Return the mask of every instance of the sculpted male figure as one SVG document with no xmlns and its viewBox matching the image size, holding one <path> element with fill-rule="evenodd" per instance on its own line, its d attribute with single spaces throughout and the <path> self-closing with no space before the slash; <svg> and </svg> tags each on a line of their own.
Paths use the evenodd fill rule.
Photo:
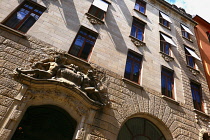
<svg viewBox="0 0 210 140">
<path fill-rule="evenodd" d="M 47 63 L 40 62 L 36 63 L 34 67 L 32 67 L 36 69 L 30 70 L 22 70 L 18 68 L 15 70 L 19 73 L 27 74 L 31 74 L 32 76 L 32 77 L 40 79 L 50 79 L 55 77 L 57 72 L 59 68 L 63 67 L 63 63 L 62 65 L 60 56 L 56 56 L 54 59 L 54 62 L 45 62 Z"/>
</svg>

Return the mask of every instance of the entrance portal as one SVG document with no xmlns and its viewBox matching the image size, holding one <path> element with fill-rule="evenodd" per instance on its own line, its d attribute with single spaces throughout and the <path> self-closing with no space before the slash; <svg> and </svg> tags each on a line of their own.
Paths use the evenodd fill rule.
<svg viewBox="0 0 210 140">
<path fill-rule="evenodd" d="M 41 106 L 32 106 L 28 108 L 23 117 L 14 134 L 12 138 L 12 140 L 72 140 L 76 127 L 77 123 L 67 112 L 60 108 L 55 106 L 48 105 L 45 105 Z"/>
</svg>

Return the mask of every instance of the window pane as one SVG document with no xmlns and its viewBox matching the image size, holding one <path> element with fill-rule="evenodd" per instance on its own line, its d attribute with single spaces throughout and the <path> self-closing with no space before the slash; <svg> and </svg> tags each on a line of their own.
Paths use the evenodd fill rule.
<svg viewBox="0 0 210 140">
<path fill-rule="evenodd" d="M 172 98 L 174 96 L 172 95 L 173 89 L 173 79 L 174 81 L 173 76 L 173 72 L 165 69 L 163 67 L 161 74 L 161 86 L 162 94 L 164 95 Z"/>
<path fill-rule="evenodd" d="M 81 48 L 82 47 L 85 40 L 85 38 L 79 35 L 76 40 L 73 46 L 70 51 L 70 55 L 71 54 L 75 56 L 78 56 L 79 53 Z"/>
<path fill-rule="evenodd" d="M 132 61 L 128 59 L 127 59 L 125 71 L 125 78 L 130 79 L 131 75 L 132 63 Z"/>
<path fill-rule="evenodd" d="M 143 39 L 143 34 L 142 29 L 138 29 L 138 33 L 137 38 L 142 41 Z"/>
<path fill-rule="evenodd" d="M 136 3 L 134 8 L 137 10 L 139 10 L 140 9 L 140 5 L 137 3 Z"/>
<path fill-rule="evenodd" d="M 35 17 L 29 16 L 29 17 L 18 30 L 23 32 L 27 32 L 29 29 L 36 21 Z"/>
<path fill-rule="evenodd" d="M 132 24 L 131 36 L 136 37 L 136 30 L 137 30 L 135 26 L 133 25 Z"/>
<path fill-rule="evenodd" d="M 94 43 L 88 40 L 87 40 L 82 51 L 80 58 L 87 60 L 88 57 L 92 49 L 92 47 Z"/>
<path fill-rule="evenodd" d="M 145 13 L 145 8 L 142 6 L 140 6 L 140 12 Z"/>
<path fill-rule="evenodd" d="M 140 64 L 138 63 L 134 63 L 133 77 L 133 81 L 138 82 L 139 78 L 140 66 Z"/>
</svg>

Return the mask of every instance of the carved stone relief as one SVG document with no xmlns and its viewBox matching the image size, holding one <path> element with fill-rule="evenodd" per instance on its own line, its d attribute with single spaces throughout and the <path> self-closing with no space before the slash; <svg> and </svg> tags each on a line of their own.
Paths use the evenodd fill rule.
<svg viewBox="0 0 210 140">
<path fill-rule="evenodd" d="M 104 81 L 105 77 L 98 77 L 96 73 L 92 68 L 88 69 L 86 73 L 81 71 L 79 66 L 77 66 L 73 64 L 66 63 L 67 58 L 63 56 L 59 55 L 57 55 L 52 59 L 43 60 L 42 62 L 37 62 L 34 66 L 33 65 L 31 70 L 23 70 L 19 68 L 16 69 L 16 74 L 14 74 L 14 78 L 18 81 L 20 82 L 24 82 L 23 78 L 28 78 L 29 80 L 28 81 L 34 80 L 38 84 L 42 84 L 43 81 L 49 82 L 55 85 L 59 84 L 60 85 L 66 87 L 70 89 L 78 89 L 77 91 L 83 92 L 89 98 L 94 102 L 95 102 L 103 106 L 107 104 L 106 98 L 107 92 L 106 88 L 107 89 L 106 85 L 103 84 L 103 79 Z"/>
</svg>

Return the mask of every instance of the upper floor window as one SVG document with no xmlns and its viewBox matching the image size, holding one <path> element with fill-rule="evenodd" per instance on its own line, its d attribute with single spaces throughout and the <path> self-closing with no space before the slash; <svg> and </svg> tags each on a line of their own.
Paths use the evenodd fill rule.
<svg viewBox="0 0 210 140">
<path fill-rule="evenodd" d="M 196 69 L 195 60 L 196 59 L 200 60 L 201 62 L 201 60 L 195 52 L 195 51 L 188 47 L 184 45 L 185 47 L 185 53 L 186 57 L 187 65 L 195 69 Z"/>
<path fill-rule="evenodd" d="M 105 14 L 107 11 L 109 4 L 103 0 L 94 0 L 88 12 L 90 14 L 96 17 L 101 20 L 103 20 L 105 16 Z"/>
<path fill-rule="evenodd" d="M 166 54 L 171 56 L 171 49 L 170 49 L 172 45 L 175 46 L 176 46 L 176 45 L 171 38 L 171 37 L 168 36 L 162 33 L 159 34 L 161 34 L 160 37 L 160 48 L 161 52 L 165 53 Z"/>
<path fill-rule="evenodd" d="M 190 29 L 189 28 L 182 24 L 181 23 L 182 36 L 187 39 L 191 40 L 191 37 L 190 36 L 194 34 L 190 31 Z"/>
<path fill-rule="evenodd" d="M 89 56 L 92 51 L 92 49 L 94 46 L 96 39 L 98 35 L 97 34 L 92 32 L 87 29 L 83 28 L 81 28 L 78 33 L 69 51 L 69 53 L 75 56 L 85 60 L 88 60 Z"/>
<path fill-rule="evenodd" d="M 124 76 L 125 78 L 137 83 L 139 83 L 139 79 L 141 70 L 142 56 L 131 51 L 129 51 L 127 57 L 126 65 L 125 70 Z"/>
<path fill-rule="evenodd" d="M 21 32 L 26 33 L 34 24 L 39 18 L 42 14 L 44 12 L 45 8 L 39 5 L 34 2 L 26 0 L 25 0 L 7 19 L 3 22 L 3 24 L 15 30 L 17 30 Z"/>
<path fill-rule="evenodd" d="M 140 40 L 141 41 L 143 41 L 144 35 L 145 22 L 144 24 L 143 22 L 137 20 L 137 19 L 134 18 L 132 25 L 131 33 L 131 37 L 132 36 Z"/>
<path fill-rule="evenodd" d="M 168 15 L 167 15 L 162 12 L 159 13 L 160 18 L 159 19 L 161 24 L 168 28 L 170 28 L 170 23 L 172 23 Z"/>
<path fill-rule="evenodd" d="M 201 85 L 193 82 L 190 83 L 191 87 L 191 91 L 193 100 L 194 108 L 200 111 L 203 111 L 203 104 L 201 90 Z"/>
<path fill-rule="evenodd" d="M 169 96 L 167 97 L 173 98 L 173 88 L 174 82 L 173 71 L 166 68 L 162 67 L 161 76 L 161 89 L 162 95 Z"/>
<path fill-rule="evenodd" d="M 136 0 L 135 7 L 134 8 L 140 12 L 144 14 L 145 14 L 146 8 L 146 2 L 145 2 L 142 0 Z"/>
<path fill-rule="evenodd" d="M 207 33 L 208 40 L 210 43 L 210 31 L 205 32 Z"/>
</svg>

